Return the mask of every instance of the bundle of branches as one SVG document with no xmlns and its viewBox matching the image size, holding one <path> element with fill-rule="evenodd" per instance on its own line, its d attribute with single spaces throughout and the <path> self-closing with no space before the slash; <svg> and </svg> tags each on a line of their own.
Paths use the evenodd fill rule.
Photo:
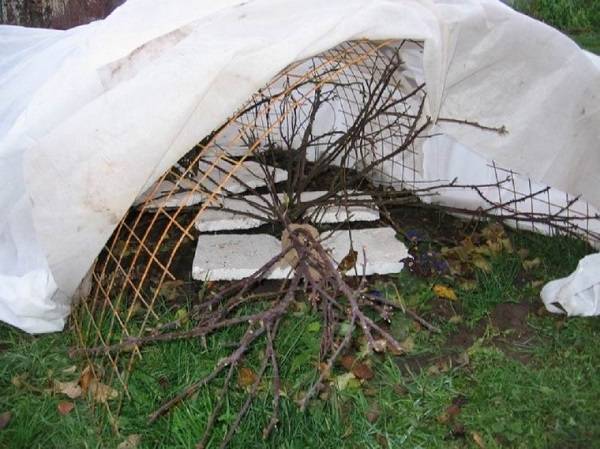
<svg viewBox="0 0 600 449">
<path fill-rule="evenodd" d="M 103 355 L 173 340 L 202 338 L 232 327 L 244 327 L 243 335 L 229 355 L 218 362 L 209 374 L 193 383 L 170 399 L 150 415 L 150 421 L 154 421 L 203 387 L 222 378 L 222 391 L 209 418 L 199 448 L 206 445 L 235 375 L 251 348 L 265 347 L 261 364 L 246 400 L 224 438 L 222 446 L 227 445 L 256 397 L 260 383 L 270 371 L 273 406 L 272 418 L 263 430 L 264 437 L 268 436 L 277 424 L 280 395 L 279 355 L 276 349 L 276 340 L 280 326 L 295 301 L 308 301 L 322 318 L 318 377 L 298 402 L 302 410 L 322 388 L 336 361 L 359 332 L 366 338 L 369 351 L 403 353 L 403 348 L 373 316 L 388 321 L 393 310 L 401 310 L 403 306 L 369 294 L 366 288 L 364 272 L 361 280 L 351 283 L 343 274 L 356 264 L 357 254 L 352 248 L 348 256 L 348 266 L 338 265 L 324 247 L 315 228 L 303 222 L 310 220 L 306 212 L 333 204 L 373 206 L 364 197 L 364 193 L 382 193 L 371 182 L 374 172 L 386 162 L 409 150 L 418 138 L 422 138 L 431 120 L 423 116 L 425 94 L 423 85 L 414 86 L 406 94 L 396 78 L 402 63 L 396 52 L 371 76 L 354 80 L 344 73 L 344 63 L 336 60 L 326 70 L 312 66 L 313 75 L 298 81 L 288 77 L 278 92 L 260 92 L 241 114 L 253 122 L 241 131 L 250 153 L 260 165 L 267 185 L 262 190 L 252 187 L 234 172 L 226 175 L 244 187 L 245 194 L 229 190 L 226 184 L 219 181 L 222 168 L 214 162 L 207 168 L 202 164 L 208 148 L 203 144 L 170 170 L 174 182 L 179 186 L 185 178 L 202 191 L 202 180 L 211 180 L 218 188 L 202 192 L 214 196 L 215 192 L 250 203 L 255 211 L 235 211 L 276 224 L 282 232 L 282 248 L 280 253 L 249 277 L 226 286 L 202 302 L 193 306 L 190 316 L 194 323 L 189 330 L 174 330 L 170 322 L 150 334 L 125 338 L 118 344 L 107 344 L 75 350 L 73 354 Z M 319 112 L 340 100 L 341 91 L 350 92 L 356 100 L 343 128 L 317 132 L 316 119 Z M 293 268 L 290 275 L 275 294 L 260 296 L 253 293 L 254 289 L 266 279 L 270 270 L 284 260 Z M 317 200 L 302 202 L 301 193 L 316 186 L 327 191 Z M 288 176 L 285 186 L 278 188 L 272 167 L 286 168 Z M 388 195 L 388 201 L 414 201 L 414 196 L 403 191 Z M 436 330 L 410 310 L 403 310 L 428 329 Z M 229 158 L 226 149 L 221 149 L 219 159 Z M 350 328 L 342 334 L 338 331 L 342 323 Z M 278 132 L 259 133 L 262 129 L 273 130 L 278 128 Z M 249 303 L 255 308 L 246 313 Z"/>
<path fill-rule="evenodd" d="M 128 350 L 162 342 L 203 337 L 233 326 L 241 326 L 245 328 L 242 338 L 228 356 L 220 360 L 209 374 L 191 384 L 157 409 L 148 417 L 151 423 L 203 387 L 216 380 L 220 374 L 225 373 L 221 392 L 206 425 L 204 435 L 197 447 L 205 447 L 233 380 L 251 346 L 266 343 L 261 365 L 247 397 L 222 442 L 221 448 L 228 444 L 257 395 L 259 386 L 269 369 L 272 386 L 273 409 L 271 419 L 262 432 L 265 439 L 277 424 L 280 395 L 279 358 L 275 344 L 280 324 L 289 312 L 297 297 L 303 297 L 319 310 L 322 320 L 322 327 L 320 349 L 320 368 L 318 377 L 299 401 L 299 406 L 304 410 L 308 403 L 322 388 L 336 361 L 359 331 L 366 337 L 368 351 L 382 352 L 388 350 L 399 355 L 404 352 L 403 346 L 369 315 L 376 314 L 388 322 L 393 309 L 402 310 L 430 330 L 438 330 L 413 312 L 398 304 L 368 293 L 364 275 L 357 286 L 351 286 L 343 274 L 343 269 L 336 264 L 315 236 L 312 227 L 286 222 L 286 247 L 252 276 L 224 288 L 205 301 L 195 306 L 193 314 L 197 322 L 190 330 L 164 332 L 160 330 L 149 336 L 125 338 L 120 344 L 82 349 L 73 352 L 95 355 Z M 262 310 L 249 314 L 238 313 L 250 302 L 257 303 L 256 295 L 250 294 L 272 268 L 284 258 L 295 262 L 293 273 L 275 296 L 264 298 Z M 342 337 L 336 329 L 345 322 L 349 327 Z M 173 328 L 168 323 L 163 329 Z"/>
</svg>

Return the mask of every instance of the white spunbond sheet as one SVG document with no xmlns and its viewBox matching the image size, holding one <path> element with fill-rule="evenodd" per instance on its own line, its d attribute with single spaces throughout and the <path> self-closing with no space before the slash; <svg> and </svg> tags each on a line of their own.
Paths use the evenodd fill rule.
<svg viewBox="0 0 600 449">
<path fill-rule="evenodd" d="M 439 124 L 440 130 L 464 146 L 536 180 L 583 198 L 600 207 L 600 68 L 566 36 L 493 0 L 434 1 L 430 0 L 302 0 L 218 0 L 129 0 L 104 20 L 63 32 L 0 26 L 0 176 L 4 183 L 0 195 L 0 319 L 33 333 L 60 330 L 68 313 L 67 303 L 122 216 L 140 193 L 286 65 L 353 39 L 411 39 L 424 42 L 423 76 L 427 86 L 427 111 L 432 117 L 443 116 L 477 121 L 490 126 L 505 126 L 510 132 L 504 136 L 450 123 Z"/>
<path fill-rule="evenodd" d="M 600 315 L 600 254 L 596 253 L 585 257 L 581 259 L 576 269 L 570 276 L 552 281 L 545 285 L 541 292 L 542 299 L 546 307 L 550 312 L 557 313 L 567 313 L 568 315 L 589 316 Z"/>
</svg>

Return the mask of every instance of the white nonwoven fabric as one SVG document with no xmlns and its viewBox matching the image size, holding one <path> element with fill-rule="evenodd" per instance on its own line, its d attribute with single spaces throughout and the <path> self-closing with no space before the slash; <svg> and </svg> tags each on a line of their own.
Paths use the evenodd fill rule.
<svg viewBox="0 0 600 449">
<path fill-rule="evenodd" d="M 553 313 L 566 313 L 572 316 L 593 316 L 600 315 L 600 254 L 596 253 L 585 257 L 581 259 L 576 269 L 570 276 L 552 281 L 545 285 L 541 292 L 542 299 L 547 309 Z"/>
<path fill-rule="evenodd" d="M 423 40 L 423 76 L 427 84 L 427 112 L 431 115 L 473 120 L 492 126 L 505 126 L 510 132 L 505 136 L 447 123 L 439 124 L 440 130 L 460 144 L 540 182 L 582 197 L 600 207 L 600 100 L 600 68 L 567 37 L 493 0 L 434 1 L 430 0 L 263 0 L 129 0 L 104 20 L 63 32 L 0 26 L 0 178 L 4 182 L 0 194 L 0 319 L 30 332 L 60 330 L 68 313 L 67 303 L 122 216 L 140 193 L 208 133 L 227 119 L 247 98 L 287 65 L 355 38 Z"/>
</svg>

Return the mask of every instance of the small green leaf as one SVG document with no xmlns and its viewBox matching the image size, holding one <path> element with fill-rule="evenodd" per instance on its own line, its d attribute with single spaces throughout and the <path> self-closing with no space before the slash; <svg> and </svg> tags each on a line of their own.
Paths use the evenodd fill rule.
<svg viewBox="0 0 600 449">
<path fill-rule="evenodd" d="M 307 327 L 307 331 L 312 333 L 316 333 L 320 331 L 321 329 L 321 323 L 318 321 L 313 321 L 315 322 L 311 322 Z"/>
</svg>

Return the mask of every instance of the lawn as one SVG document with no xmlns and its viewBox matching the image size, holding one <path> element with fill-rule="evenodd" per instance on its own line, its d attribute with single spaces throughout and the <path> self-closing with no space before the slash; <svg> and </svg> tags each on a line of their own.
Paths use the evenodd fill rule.
<svg viewBox="0 0 600 449">
<path fill-rule="evenodd" d="M 457 222 L 456 238 L 469 234 L 471 240 L 443 247 L 436 232 L 449 233 L 449 225 L 441 220 L 426 231 L 406 232 L 420 266 L 393 276 L 373 279 L 371 290 L 417 311 L 425 320 L 440 328 L 441 333 L 430 332 L 400 312 L 393 315 L 388 330 L 409 349 L 405 355 L 367 353 L 360 337 L 327 379 L 327 387 L 303 414 L 295 403 L 315 377 L 319 348 L 319 316 L 300 302 L 283 327 L 276 345 L 281 358 L 282 395 L 280 425 L 265 442 L 259 433 L 271 416 L 272 405 L 268 382 L 260 386 L 258 397 L 229 446 L 235 448 L 262 447 L 285 448 L 317 447 L 428 448 L 468 447 L 479 448 L 584 448 L 600 446 L 599 410 L 600 380 L 596 370 L 600 363 L 600 320 L 547 315 L 538 296 L 542 281 L 568 274 L 590 249 L 582 242 L 563 237 L 554 238 L 503 230 L 497 224 L 475 230 Z M 10 420 L 0 432 L 0 448 L 105 448 L 128 447 L 151 448 L 191 448 L 197 443 L 217 397 L 221 394 L 218 385 L 206 387 L 152 425 L 147 425 L 147 416 L 175 392 L 207 372 L 228 350 L 239 334 L 235 328 L 206 339 L 172 342 L 148 347 L 129 380 L 130 401 L 125 401 L 116 423 L 121 435 L 115 435 L 107 424 L 103 406 L 81 397 L 71 399 L 55 384 L 79 379 L 81 366 L 67 354 L 73 342 L 69 333 L 32 337 L 2 325 L 0 331 L 0 413 L 10 412 Z M 216 424 L 209 447 L 217 447 L 248 393 L 249 383 L 244 377 L 256 372 L 262 349 L 258 347 L 248 358 L 243 372 L 239 371 Z M 450 270 L 424 272 L 422 260 L 433 255 L 447 261 Z"/>
<path fill-rule="evenodd" d="M 596 0 L 515 0 L 512 5 L 518 10 L 560 30 L 571 37 L 575 42 L 583 48 L 589 51 L 600 55 L 600 3 Z"/>
</svg>

